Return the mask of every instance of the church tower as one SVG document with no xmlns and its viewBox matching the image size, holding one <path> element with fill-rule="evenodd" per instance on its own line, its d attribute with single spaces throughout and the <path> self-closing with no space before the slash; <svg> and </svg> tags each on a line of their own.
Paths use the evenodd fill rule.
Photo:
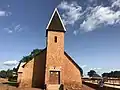
<svg viewBox="0 0 120 90">
<path fill-rule="evenodd" d="M 61 79 L 63 75 L 62 76 L 62 72 L 60 72 L 62 68 L 63 63 L 64 49 L 64 35 L 66 31 L 65 27 L 60 16 L 58 11 L 56 7 L 52 15 L 52 17 L 51 17 L 46 29 L 46 41 L 47 39 L 46 43 L 47 41 L 46 48 L 47 46 L 46 61 L 46 78 L 45 82 L 51 84 L 55 82 L 59 82 L 56 84 L 58 84 L 62 83 Z M 55 73 L 55 72 L 59 74 L 60 75 L 58 75 L 60 79 L 58 80 L 60 81 L 55 81 L 51 78 L 48 77 L 52 74 L 50 73 Z M 51 79 L 53 80 L 50 80 Z"/>
<path fill-rule="evenodd" d="M 64 34 L 66 31 L 65 27 L 63 23 L 59 13 L 56 7 L 52 15 L 52 17 L 51 17 L 46 29 L 47 44 L 47 46 L 48 48 L 50 43 L 51 43 L 56 46 L 63 46 L 64 48 L 64 43 L 62 44 L 60 44 L 60 42 L 64 42 Z M 52 47 L 52 45 L 49 46 Z"/>
</svg>

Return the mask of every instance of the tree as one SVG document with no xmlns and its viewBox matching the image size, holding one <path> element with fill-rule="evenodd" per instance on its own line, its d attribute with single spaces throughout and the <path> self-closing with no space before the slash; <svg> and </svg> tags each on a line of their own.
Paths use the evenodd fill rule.
<svg viewBox="0 0 120 90">
<path fill-rule="evenodd" d="M 22 60 L 19 62 L 27 62 L 33 58 L 30 56 L 23 56 Z"/>
<path fill-rule="evenodd" d="M 102 77 L 111 77 L 116 78 L 120 78 L 120 71 L 112 71 L 108 73 L 104 73 L 103 72 Z"/>
<path fill-rule="evenodd" d="M 6 72 L 8 78 L 11 78 L 13 74 L 13 70 L 8 69 Z"/>
<path fill-rule="evenodd" d="M 88 72 L 88 76 L 91 77 L 97 73 L 93 70 L 91 70 Z"/>
<path fill-rule="evenodd" d="M 41 49 L 34 49 L 31 53 L 30 55 L 34 57 L 35 56 L 41 52 Z"/>
<path fill-rule="evenodd" d="M 17 68 L 14 67 L 13 70 L 13 72 L 17 72 Z"/>
<path fill-rule="evenodd" d="M 3 71 L 0 71 L 0 77 L 3 78 L 7 78 L 7 74 L 5 70 L 1 70 Z"/>
<path fill-rule="evenodd" d="M 103 72 L 102 77 L 108 77 L 108 73 L 104 73 Z"/>
<path fill-rule="evenodd" d="M 20 59 L 20 62 L 27 62 L 31 60 L 32 60 L 32 58 L 39 54 L 42 50 L 43 49 L 34 49 L 28 56 L 24 56 L 21 61 Z"/>
</svg>

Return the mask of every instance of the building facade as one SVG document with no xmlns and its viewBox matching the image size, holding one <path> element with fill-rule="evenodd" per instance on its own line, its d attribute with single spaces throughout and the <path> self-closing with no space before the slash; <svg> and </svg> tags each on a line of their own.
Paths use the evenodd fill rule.
<svg viewBox="0 0 120 90">
<path fill-rule="evenodd" d="M 82 85 L 81 74 L 80 70 L 82 69 L 75 63 L 75 62 L 64 50 L 64 35 L 66 31 L 66 30 L 59 14 L 58 10 L 56 9 L 55 9 L 49 22 L 46 29 L 46 48 L 41 51 L 41 53 L 36 56 L 30 61 L 25 64 L 24 63 L 24 68 L 20 84 L 19 83 L 19 87 L 31 87 L 42 88 L 46 88 L 46 90 L 59 90 L 60 88 L 66 90 L 81 90 Z"/>
</svg>

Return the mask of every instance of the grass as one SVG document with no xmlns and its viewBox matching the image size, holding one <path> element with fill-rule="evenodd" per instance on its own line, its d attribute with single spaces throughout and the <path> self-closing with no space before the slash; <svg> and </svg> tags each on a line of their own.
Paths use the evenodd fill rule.
<svg viewBox="0 0 120 90">
<path fill-rule="evenodd" d="M 8 84 L 8 85 L 17 87 L 18 85 L 19 84 L 15 81 L 10 81 L 2 84 Z"/>
</svg>

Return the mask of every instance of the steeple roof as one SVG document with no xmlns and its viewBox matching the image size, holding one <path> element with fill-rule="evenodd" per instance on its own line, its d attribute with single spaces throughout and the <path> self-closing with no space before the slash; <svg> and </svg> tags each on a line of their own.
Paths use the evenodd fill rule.
<svg viewBox="0 0 120 90">
<path fill-rule="evenodd" d="M 65 32 L 66 30 L 62 20 L 58 11 L 56 7 L 52 15 L 52 17 L 51 17 L 46 29 L 46 30 L 51 31 L 56 31 Z"/>
</svg>

